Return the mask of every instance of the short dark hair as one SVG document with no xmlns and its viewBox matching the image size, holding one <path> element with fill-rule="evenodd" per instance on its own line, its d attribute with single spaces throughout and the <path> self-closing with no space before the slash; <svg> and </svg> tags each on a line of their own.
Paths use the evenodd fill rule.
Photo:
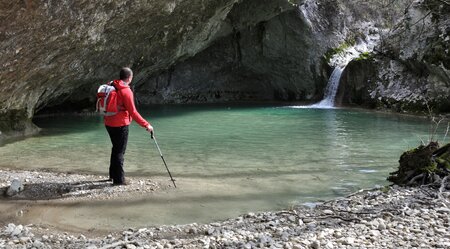
<svg viewBox="0 0 450 249">
<path fill-rule="evenodd" d="M 125 80 L 129 78 L 129 77 L 133 75 L 133 74 L 132 70 L 128 67 L 123 67 L 120 72 L 120 80 Z"/>
</svg>

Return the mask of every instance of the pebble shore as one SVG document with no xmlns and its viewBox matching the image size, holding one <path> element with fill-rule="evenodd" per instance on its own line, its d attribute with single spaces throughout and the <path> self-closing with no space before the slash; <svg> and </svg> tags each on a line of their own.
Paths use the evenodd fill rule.
<svg viewBox="0 0 450 249">
<path fill-rule="evenodd" d="M 104 176 L 95 175 L 62 173 L 41 171 L 5 170 L 0 170 L 0 193 L 8 188 L 15 179 L 19 179 L 22 184 L 27 186 L 24 190 L 9 199 L 22 200 L 49 200 L 54 199 L 69 200 L 101 200 L 132 197 L 134 196 L 143 195 L 168 188 L 170 185 L 165 186 L 156 181 L 147 178 L 133 177 L 128 178 L 129 185 L 117 186 L 112 187 L 112 182 Z"/>
<path fill-rule="evenodd" d="M 209 224 L 192 224 L 169 226 L 133 228 L 99 237 L 87 233 L 78 234 L 52 230 L 32 224 L 5 224 L 0 231 L 0 248 L 100 248 L 104 249 L 111 248 L 252 248 L 402 248 L 450 248 L 450 192 L 445 189 L 438 189 L 427 187 L 408 188 L 395 186 L 371 190 L 363 190 L 349 196 L 311 206 L 297 206 L 288 210 L 273 212 L 249 213 L 236 218 Z"/>
</svg>

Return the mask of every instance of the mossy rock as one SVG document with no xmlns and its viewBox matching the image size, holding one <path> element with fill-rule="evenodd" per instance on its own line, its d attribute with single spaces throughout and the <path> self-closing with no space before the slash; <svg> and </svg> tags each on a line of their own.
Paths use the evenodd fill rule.
<svg viewBox="0 0 450 249">
<path fill-rule="evenodd" d="M 436 161 L 438 169 L 447 170 L 449 170 L 450 172 L 450 143 L 435 151 L 434 156 L 434 160 Z"/>
<path fill-rule="evenodd" d="M 343 52 L 350 47 L 355 45 L 356 43 L 356 42 L 355 38 L 351 37 L 353 38 L 349 38 L 337 47 L 328 49 L 326 53 L 323 55 L 326 61 L 329 63 L 332 57 L 338 54 L 344 53 Z"/>
<path fill-rule="evenodd" d="M 0 140 L 10 137 L 14 137 L 26 135 L 30 135 L 39 131 L 38 127 L 33 124 L 31 119 L 29 118 L 26 110 L 22 109 L 14 109 L 10 110 L 0 110 Z"/>
<path fill-rule="evenodd" d="M 359 57 L 353 60 L 357 61 L 368 60 L 373 58 L 373 54 L 369 52 L 365 52 L 361 53 Z"/>
<path fill-rule="evenodd" d="M 438 142 L 431 142 L 426 146 L 422 145 L 414 149 L 404 152 L 401 156 L 399 161 L 400 165 L 397 171 L 391 173 L 387 180 L 399 185 L 406 185 L 417 184 L 416 180 L 420 180 L 422 184 L 426 184 L 435 179 L 441 178 L 449 175 L 450 169 L 450 143 L 440 148 Z"/>
</svg>

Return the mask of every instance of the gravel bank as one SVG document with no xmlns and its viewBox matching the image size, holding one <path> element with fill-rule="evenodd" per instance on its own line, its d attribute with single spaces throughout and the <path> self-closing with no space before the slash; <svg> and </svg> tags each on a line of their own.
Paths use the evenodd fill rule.
<svg viewBox="0 0 450 249">
<path fill-rule="evenodd" d="M 76 174 L 60 173 L 40 171 L 0 170 L 0 193 L 4 193 L 14 180 L 18 178 L 25 188 L 20 193 L 9 198 L 16 200 L 48 200 L 52 199 L 69 200 L 98 200 L 128 197 L 142 195 L 170 187 L 171 186 L 164 186 L 158 182 L 145 178 L 133 177 L 127 178 L 129 185 L 117 186 L 113 186 L 111 181 L 104 176 Z"/>
<path fill-rule="evenodd" d="M 154 227 L 134 228 L 100 237 L 90 236 L 88 231 L 83 234 L 64 233 L 33 225 L 7 224 L 0 229 L 0 248 L 450 248 L 450 194 L 448 190 L 441 191 L 429 187 L 415 188 L 394 187 L 360 192 L 347 197 L 319 204 L 313 208 L 300 206 L 287 210 L 277 212 L 249 213 L 234 219 L 208 224 L 194 224 Z M 96 193 L 91 195 L 96 198 L 105 193 Z M 139 184 L 139 180 L 133 179 L 133 181 Z M 88 181 L 94 180 L 88 177 Z"/>
</svg>

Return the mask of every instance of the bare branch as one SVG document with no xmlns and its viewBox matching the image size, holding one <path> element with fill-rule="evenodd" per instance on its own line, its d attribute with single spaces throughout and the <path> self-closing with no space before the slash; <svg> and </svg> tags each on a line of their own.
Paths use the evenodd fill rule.
<svg viewBox="0 0 450 249">
<path fill-rule="evenodd" d="M 449 2 L 445 0 L 436 0 L 444 4 L 449 5 L 450 5 L 450 2 Z"/>
<path fill-rule="evenodd" d="M 423 178 L 425 176 L 423 172 L 422 174 L 420 174 L 412 178 L 407 184 L 407 185 L 411 185 L 415 183 L 415 182 L 421 178 Z"/>
<path fill-rule="evenodd" d="M 446 131 L 443 138 L 442 142 L 444 143 L 445 140 L 448 134 L 450 127 L 450 122 L 448 122 L 447 125 Z"/>
<path fill-rule="evenodd" d="M 397 1 L 398 0 L 389 0 L 389 1 L 386 5 L 382 5 L 383 8 L 387 8 L 391 6 L 391 5 Z"/>
</svg>

